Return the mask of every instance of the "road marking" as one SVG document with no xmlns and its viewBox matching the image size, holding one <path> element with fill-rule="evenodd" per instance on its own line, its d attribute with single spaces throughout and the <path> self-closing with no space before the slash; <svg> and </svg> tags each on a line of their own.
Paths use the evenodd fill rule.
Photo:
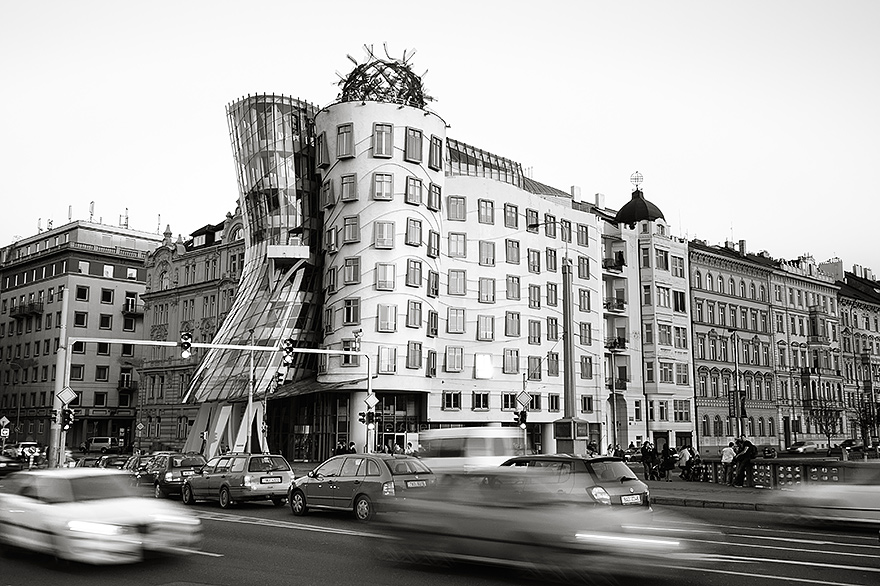
<svg viewBox="0 0 880 586">
<path fill-rule="evenodd" d="M 201 555 L 209 557 L 224 557 L 224 554 L 209 552 L 193 549 L 183 548 L 178 551 L 184 552 L 182 553 Z"/>
<path fill-rule="evenodd" d="M 795 552 L 819 554 L 838 556 L 863 557 L 874 559 L 878 557 L 874 554 L 864 554 L 847 552 L 827 551 L 821 551 L 813 549 L 762 545 L 761 548 Z M 814 565 L 820 567 L 832 567 L 850 569 L 854 568 L 851 566 L 846 566 L 831 564 L 822 564 L 810 562 L 803 562 L 765 558 L 751 558 L 737 557 L 731 559 L 731 561 L 750 560 L 765 561 L 769 561 L 777 563 L 782 563 L 806 565 Z M 683 539 L 687 541 L 704 544 L 711 544 L 754 548 L 756 545 L 749 543 L 738 543 L 726 541 L 710 541 L 699 539 Z M 868 571 L 880 573 L 880 568 L 860 568 Z"/>
<path fill-rule="evenodd" d="M 198 512 L 197 515 L 202 519 L 274 527 L 280 527 L 315 532 L 319 532 L 362 537 L 381 538 L 385 538 L 386 536 L 378 534 L 361 531 L 329 528 L 299 523 L 254 517 L 249 517 L 223 513 L 213 512 Z"/>
<path fill-rule="evenodd" d="M 752 573 L 747 573 L 740 571 L 731 571 L 708 568 L 678 568 L 685 570 L 691 570 L 701 572 L 705 572 L 743 577 L 762 578 L 760 579 L 782 581 L 786 583 L 805 583 L 826 586 L 856 586 L 850 582 L 841 582 L 819 581 L 812 578 L 800 578 L 784 576 L 773 576 L 764 574 Z"/>
</svg>

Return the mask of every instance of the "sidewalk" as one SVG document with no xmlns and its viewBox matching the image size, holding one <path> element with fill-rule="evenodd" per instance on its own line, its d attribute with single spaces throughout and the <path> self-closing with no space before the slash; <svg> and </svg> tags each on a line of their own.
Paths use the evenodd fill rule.
<svg viewBox="0 0 880 586">
<path fill-rule="evenodd" d="M 773 501 L 777 498 L 775 490 L 763 488 L 754 488 L 748 487 L 738 488 L 706 482 L 694 482 L 684 481 L 674 475 L 671 482 L 661 481 L 647 481 L 650 492 L 652 504 L 659 505 L 684 506 L 706 508 L 718 508 L 748 510 L 768 510 L 773 508 Z"/>
</svg>

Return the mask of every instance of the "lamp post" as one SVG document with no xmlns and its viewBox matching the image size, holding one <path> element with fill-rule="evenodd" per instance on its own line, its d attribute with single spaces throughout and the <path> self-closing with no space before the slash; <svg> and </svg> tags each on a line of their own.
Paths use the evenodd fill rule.
<svg viewBox="0 0 880 586">
<path fill-rule="evenodd" d="M 729 410 L 730 414 L 736 419 L 737 432 L 736 437 L 742 437 L 742 423 L 741 416 L 745 414 L 741 412 L 741 403 L 739 385 L 738 339 L 736 328 L 729 328 L 728 331 L 731 335 L 733 342 L 733 350 L 735 367 L 734 371 L 733 400 L 732 406 Z"/>
<path fill-rule="evenodd" d="M 16 435 L 15 439 L 16 443 L 21 443 L 20 433 L 20 417 L 22 397 L 16 394 L 16 377 L 13 373 L 12 386 L 12 393 L 16 400 L 16 420 L 15 425 Z M 21 365 L 17 362 L 13 361 L 9 363 L 15 372 L 22 369 Z"/>
</svg>

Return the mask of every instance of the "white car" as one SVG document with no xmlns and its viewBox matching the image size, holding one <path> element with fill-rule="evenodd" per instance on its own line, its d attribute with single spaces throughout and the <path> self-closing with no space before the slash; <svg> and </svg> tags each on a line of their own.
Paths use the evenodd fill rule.
<svg viewBox="0 0 880 586">
<path fill-rule="evenodd" d="M 132 563 L 142 560 L 146 554 L 155 553 L 183 554 L 198 546 L 201 540 L 201 525 L 198 518 L 177 503 L 143 497 L 131 486 L 128 474 L 114 470 L 79 467 L 23 471 L 9 475 L 0 484 L 0 543 L 51 554 L 58 558 L 94 564 Z"/>
<path fill-rule="evenodd" d="M 773 500 L 787 520 L 797 523 L 832 523 L 846 526 L 857 525 L 867 525 L 880 527 L 880 485 L 872 478 L 873 482 L 863 484 L 815 483 L 797 487 L 790 491 L 780 491 Z"/>
</svg>

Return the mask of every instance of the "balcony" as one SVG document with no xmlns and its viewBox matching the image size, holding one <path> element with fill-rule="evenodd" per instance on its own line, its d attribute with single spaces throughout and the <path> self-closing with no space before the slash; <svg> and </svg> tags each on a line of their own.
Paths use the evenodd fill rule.
<svg viewBox="0 0 880 586">
<path fill-rule="evenodd" d="M 629 379 L 625 378 L 606 378 L 607 388 L 615 390 L 626 390 L 628 386 Z"/>
<path fill-rule="evenodd" d="M 605 345 L 606 349 L 613 351 L 622 351 L 627 349 L 627 339 L 624 337 L 610 337 L 605 339 Z"/>
<path fill-rule="evenodd" d="M 138 303 L 135 299 L 126 299 L 122 307 L 122 311 L 123 315 L 130 316 L 144 316 L 144 306 L 142 303 Z"/>
<path fill-rule="evenodd" d="M 117 390 L 120 392 L 138 392 L 138 381 L 134 381 L 129 378 L 122 378 L 118 380 Z"/>
<path fill-rule="evenodd" d="M 626 265 L 625 256 L 621 253 L 616 253 L 613 257 L 609 258 L 603 258 L 602 265 L 605 270 L 617 272 L 622 272 Z"/>
<path fill-rule="evenodd" d="M 42 315 L 44 311 L 43 306 L 44 305 L 42 301 L 32 302 L 17 305 L 10 308 L 10 316 L 14 318 L 23 318 L 27 316 Z"/>
<path fill-rule="evenodd" d="M 626 309 L 626 300 L 621 298 L 614 297 L 610 297 L 604 299 L 604 307 L 608 310 L 614 312 L 624 312 Z"/>
</svg>

